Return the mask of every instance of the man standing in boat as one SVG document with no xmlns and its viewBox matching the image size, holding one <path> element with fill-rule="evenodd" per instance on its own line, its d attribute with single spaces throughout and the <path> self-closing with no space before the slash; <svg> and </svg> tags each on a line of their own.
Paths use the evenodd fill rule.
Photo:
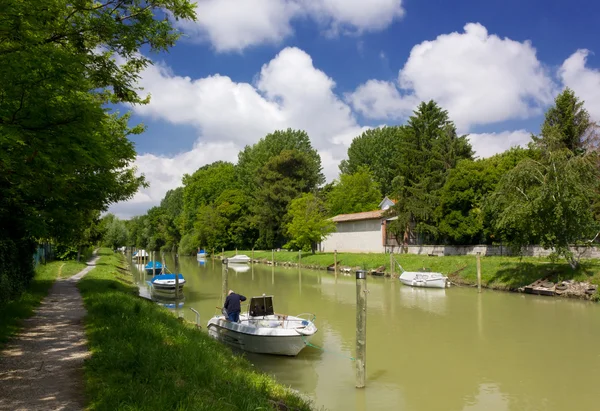
<svg viewBox="0 0 600 411">
<path fill-rule="evenodd" d="M 240 294 L 236 294 L 233 290 L 229 290 L 228 295 L 225 300 L 224 307 L 227 313 L 228 319 L 233 322 L 239 322 L 239 317 L 241 310 L 241 302 L 246 301 L 246 297 Z"/>
</svg>

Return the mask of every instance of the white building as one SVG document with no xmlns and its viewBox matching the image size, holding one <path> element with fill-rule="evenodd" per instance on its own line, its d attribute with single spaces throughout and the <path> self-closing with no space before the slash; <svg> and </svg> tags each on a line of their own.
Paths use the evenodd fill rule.
<svg viewBox="0 0 600 411">
<path fill-rule="evenodd" d="M 332 252 L 336 250 L 339 252 L 366 252 L 381 253 L 385 252 L 386 238 L 386 231 L 387 221 L 393 219 L 384 217 L 385 212 L 395 203 L 386 196 L 379 205 L 379 210 L 349 214 L 338 215 L 332 218 L 336 225 L 336 231 L 328 236 L 320 245 L 320 252 Z"/>
</svg>

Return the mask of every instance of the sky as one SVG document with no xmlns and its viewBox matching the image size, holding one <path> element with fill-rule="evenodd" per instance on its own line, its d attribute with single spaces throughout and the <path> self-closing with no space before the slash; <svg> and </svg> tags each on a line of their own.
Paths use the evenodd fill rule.
<svg viewBox="0 0 600 411">
<path fill-rule="evenodd" d="M 448 111 L 460 134 L 467 134 L 478 158 L 488 157 L 517 145 L 526 145 L 532 133 L 538 133 L 544 112 L 563 88 L 572 88 L 595 120 L 600 120 L 600 56 L 599 2 L 592 0 L 487 0 L 195 0 L 197 20 L 176 22 L 183 35 L 177 45 L 164 54 L 142 50 L 154 63 L 143 71 L 138 85 L 151 97 L 149 105 L 116 107 L 120 112 L 133 111 L 132 124 L 144 123 L 148 130 L 132 138 L 138 153 L 135 163 L 138 173 L 145 174 L 150 186 L 139 191 L 132 200 L 112 205 L 109 210 L 122 218 L 143 214 L 152 206 L 159 205 L 167 190 L 182 186 L 181 177 L 217 160 L 236 162 L 238 151 L 278 129 L 305 129 L 321 156 L 323 171 L 329 181 L 338 177 L 338 163 L 345 158 L 352 139 L 371 127 L 404 124 L 420 101 L 434 100 Z"/>
</svg>

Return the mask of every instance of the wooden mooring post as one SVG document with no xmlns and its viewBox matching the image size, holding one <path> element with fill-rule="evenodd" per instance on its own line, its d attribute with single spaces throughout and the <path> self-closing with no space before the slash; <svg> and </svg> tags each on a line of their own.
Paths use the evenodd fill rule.
<svg viewBox="0 0 600 411">
<path fill-rule="evenodd" d="M 298 267 L 300 267 L 301 259 L 301 255 L 302 251 L 300 250 L 299 249 L 299 253 L 298 256 L 299 254 L 298 261 Z"/>
<path fill-rule="evenodd" d="M 272 249 L 272 262 L 273 266 L 275 265 L 274 254 L 274 249 Z"/>
<path fill-rule="evenodd" d="M 355 358 L 356 368 L 356 388 L 365 388 L 366 363 L 366 339 L 367 305 L 366 270 L 358 270 L 356 274 L 356 354 Z"/>
<path fill-rule="evenodd" d="M 156 268 L 155 251 L 152 251 L 152 270 L 153 278 L 156 274 Z"/>
<path fill-rule="evenodd" d="M 393 255 L 393 251 L 390 250 L 390 274 L 392 278 L 394 274 L 394 270 L 393 259 L 394 261 Z"/>
<path fill-rule="evenodd" d="M 481 267 L 480 252 L 477 252 L 477 258 L 476 256 L 477 262 L 477 281 L 478 293 L 481 293 Z"/>
<path fill-rule="evenodd" d="M 224 304 L 228 291 L 228 268 L 226 264 L 222 264 L 222 293 L 221 304 Z"/>
<path fill-rule="evenodd" d="M 176 252 L 175 259 L 175 286 L 176 284 L 175 291 L 175 307 L 177 310 L 178 305 L 179 295 L 179 267 L 177 254 Z"/>
<path fill-rule="evenodd" d="M 254 246 L 252 249 L 252 259 L 251 263 L 253 264 L 254 262 L 254 256 L 255 258 L 254 251 Z"/>
<path fill-rule="evenodd" d="M 165 272 L 165 254 L 163 251 L 161 254 L 161 266 L 162 264 L 161 270 L 161 274 L 164 274 Z"/>
</svg>

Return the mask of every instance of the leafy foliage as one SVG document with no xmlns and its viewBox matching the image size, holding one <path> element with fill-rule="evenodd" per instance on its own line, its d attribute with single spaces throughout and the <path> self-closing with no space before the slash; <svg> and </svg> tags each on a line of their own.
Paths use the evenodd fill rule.
<svg viewBox="0 0 600 411">
<path fill-rule="evenodd" d="M 384 127 L 368 130 L 358 137 L 353 140 L 348 152 L 348 159 L 341 162 L 340 169 L 343 175 L 355 174 L 363 167 L 367 167 L 372 174 L 374 181 L 376 181 L 383 195 L 389 195 L 393 193 L 393 180 L 397 177 L 400 167 L 400 162 L 402 158 L 402 144 L 405 138 L 407 132 L 407 128 L 403 126 L 394 126 L 392 127 Z"/>
<path fill-rule="evenodd" d="M 375 210 L 382 199 L 381 193 L 369 170 L 366 166 L 358 166 L 357 171 L 352 174 L 341 174 L 338 181 L 334 182 L 331 189 L 327 194 L 327 205 L 331 216 L 352 213 Z"/>
<path fill-rule="evenodd" d="M 310 251 L 314 254 L 317 244 L 322 241 L 329 234 L 335 230 L 335 223 L 328 219 L 323 201 L 311 193 L 306 193 L 291 202 L 288 209 L 287 218 L 286 231 L 291 239 L 285 248 L 290 248 L 299 249 L 305 251 Z"/>
<path fill-rule="evenodd" d="M 591 240 L 600 228 L 591 205 L 597 200 L 600 178 L 598 153 L 594 147 L 587 147 L 583 144 L 591 126 L 588 120 L 588 114 L 571 91 L 567 89 L 556 98 L 554 107 L 550 108 L 542 128 L 542 134 L 535 139 L 535 146 L 540 152 L 539 160 L 525 159 L 503 177 L 495 194 L 490 200 L 490 207 L 495 215 L 495 227 L 509 243 L 518 248 L 535 243 L 554 250 L 557 256 L 565 257 L 574 269 L 578 266 L 578 260 L 569 249 L 570 245 L 585 239 Z"/>
</svg>

